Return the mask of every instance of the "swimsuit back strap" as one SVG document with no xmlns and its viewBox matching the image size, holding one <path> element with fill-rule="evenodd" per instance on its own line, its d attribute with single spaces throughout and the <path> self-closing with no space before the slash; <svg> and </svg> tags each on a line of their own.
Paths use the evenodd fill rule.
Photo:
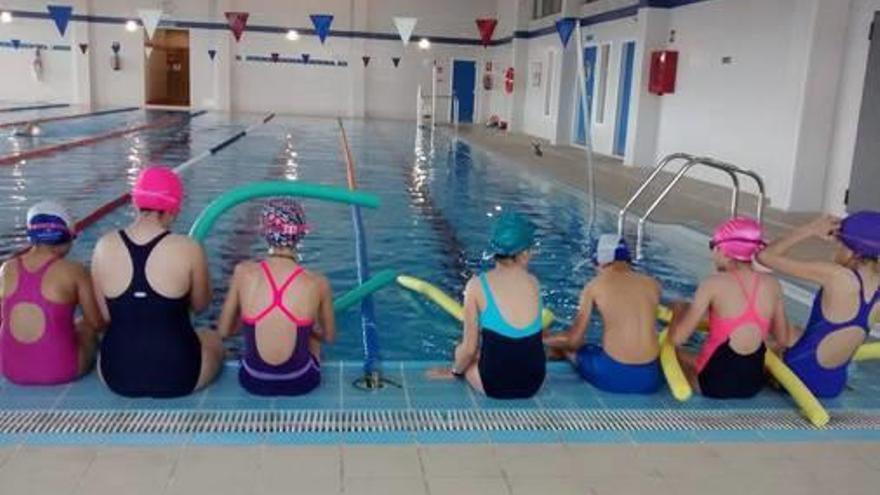
<svg viewBox="0 0 880 495">
<path fill-rule="evenodd" d="M 133 241 L 124 230 L 119 230 L 119 234 L 129 254 L 132 264 L 132 279 L 130 287 L 138 291 L 145 291 L 150 289 L 146 273 L 146 264 L 152 252 L 163 239 L 170 235 L 169 230 L 161 233 L 145 244 L 141 245 L 134 243 Z"/>
<path fill-rule="evenodd" d="M 267 281 L 270 285 L 271 293 L 271 303 L 266 307 L 255 317 L 250 320 L 255 323 L 263 319 L 276 308 L 282 311 L 288 319 L 298 325 L 303 323 L 307 323 L 307 321 L 300 319 L 294 315 L 283 305 L 283 297 L 285 292 L 292 284 L 304 271 L 303 267 L 299 267 L 290 274 L 281 287 L 278 286 L 275 279 L 272 274 L 268 264 L 265 260 L 260 262 L 260 265 Z"/>
<path fill-rule="evenodd" d="M 486 307 L 485 312 L 488 312 L 493 309 L 497 311 L 498 307 L 488 281 L 487 275 L 484 273 L 479 276 L 479 277 L 486 301 Z"/>
<path fill-rule="evenodd" d="M 24 297 L 44 303 L 45 299 L 42 294 L 42 281 L 48 269 L 61 258 L 57 256 L 53 256 L 46 262 L 36 270 L 32 272 L 27 269 L 22 258 L 17 256 L 16 261 L 18 272 L 17 286 L 14 294 L 20 297 Z"/>
</svg>

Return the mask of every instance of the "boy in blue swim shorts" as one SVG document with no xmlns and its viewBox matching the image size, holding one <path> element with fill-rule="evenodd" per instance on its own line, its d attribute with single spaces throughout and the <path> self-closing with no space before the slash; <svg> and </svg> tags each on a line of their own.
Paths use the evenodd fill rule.
<svg viewBox="0 0 880 495">
<path fill-rule="evenodd" d="M 615 235 L 602 235 L 594 251 L 594 261 L 599 273 L 581 292 L 578 313 L 570 328 L 547 337 L 544 342 L 556 356 L 564 356 L 571 361 L 583 378 L 599 389 L 614 393 L 635 394 L 653 394 L 661 388 L 663 379 L 658 357 L 659 347 L 656 326 L 656 311 L 660 302 L 661 286 L 656 279 L 632 270 L 629 250 L 624 240 Z M 601 346 L 584 343 L 593 307 L 599 310 L 604 329 Z"/>
</svg>

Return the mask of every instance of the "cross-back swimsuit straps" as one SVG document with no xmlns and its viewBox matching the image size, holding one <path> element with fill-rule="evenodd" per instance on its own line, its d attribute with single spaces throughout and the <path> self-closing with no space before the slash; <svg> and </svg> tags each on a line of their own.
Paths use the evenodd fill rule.
<svg viewBox="0 0 880 495">
<path fill-rule="evenodd" d="M 239 379 L 242 386 L 251 393 L 259 395 L 300 395 L 308 393 L 317 387 L 321 382 L 320 366 L 317 358 L 310 353 L 309 344 L 314 325 L 314 320 L 297 318 L 283 303 L 283 297 L 288 288 L 304 271 L 302 267 L 297 267 L 279 288 L 267 263 L 263 260 L 260 265 L 272 291 L 272 303 L 255 316 L 251 317 L 243 316 L 245 347 L 245 352 L 241 360 Z M 295 331 L 297 335 L 295 347 L 290 357 L 284 362 L 278 365 L 269 364 L 260 356 L 257 345 L 256 325 L 275 310 L 280 311 L 291 323 L 291 331 Z"/>
<path fill-rule="evenodd" d="M 756 300 L 761 279 L 757 274 L 753 275 L 754 281 L 751 291 L 747 290 L 739 273 L 734 270 L 731 274 L 737 282 L 747 300 L 746 308 L 738 318 L 719 318 L 715 312 L 710 312 L 708 337 L 697 360 L 698 379 L 702 394 L 708 397 L 721 398 L 749 398 L 755 396 L 763 387 L 766 381 L 764 366 L 766 347 L 763 341 L 756 351 L 748 355 L 739 354 L 730 345 L 730 337 L 737 330 L 750 323 L 757 325 L 764 340 L 770 332 L 771 320 L 761 316 L 756 306 Z"/>
<path fill-rule="evenodd" d="M 803 334 L 796 344 L 785 353 L 784 361 L 791 369 L 817 397 L 830 398 L 838 396 L 844 389 L 847 381 L 849 361 L 835 368 L 825 368 L 818 362 L 817 351 L 822 341 L 829 335 L 844 328 L 855 327 L 862 328 L 867 338 L 870 328 L 870 314 L 874 306 L 880 303 L 880 287 L 871 299 L 864 299 L 864 282 L 858 271 L 852 270 L 859 282 L 859 296 L 860 306 L 857 314 L 852 320 L 841 323 L 829 322 L 822 311 L 822 289 L 816 294 L 810 318 Z"/>
<path fill-rule="evenodd" d="M 486 308 L 480 313 L 481 337 L 481 346 L 479 364 L 479 370 L 486 396 L 501 399 L 531 398 L 542 386 L 546 373 L 546 362 L 542 338 L 542 322 L 543 302 L 539 299 L 538 315 L 534 321 L 525 327 L 519 328 L 509 325 L 500 312 L 485 274 L 481 274 L 479 278 L 487 303 Z"/>
<path fill-rule="evenodd" d="M 49 385 L 70 382 L 78 376 L 78 348 L 76 331 L 74 321 L 75 304 L 60 304 L 48 301 L 42 293 L 42 282 L 49 268 L 56 262 L 58 258 L 51 259 L 34 272 L 29 272 L 20 258 L 15 258 L 18 276 L 15 292 L 4 298 L 2 306 L 2 329 L 0 329 L 0 351 L 3 375 L 12 382 L 23 385 Z M 28 343 L 19 341 L 12 333 L 12 311 L 20 304 L 30 304 L 40 309 L 44 319 L 44 332 L 36 341 Z"/>
<path fill-rule="evenodd" d="M 101 375 L 112 391 L 125 396 L 166 398 L 184 396 L 193 392 L 197 384 L 201 368 L 201 346 L 190 320 L 189 296 L 174 299 L 163 296 L 150 287 L 146 273 L 146 264 L 153 250 L 169 233 L 165 232 L 143 245 L 135 244 L 123 230 L 118 232 L 129 253 L 132 265 L 132 277 L 130 285 L 119 297 L 106 299 L 111 319 L 109 327 L 101 343 L 100 362 Z"/>
</svg>

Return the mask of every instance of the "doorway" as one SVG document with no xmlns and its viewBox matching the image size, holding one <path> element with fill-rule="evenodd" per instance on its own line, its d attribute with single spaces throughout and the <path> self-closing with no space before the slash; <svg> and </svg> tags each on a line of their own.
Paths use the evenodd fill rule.
<svg viewBox="0 0 880 495">
<path fill-rule="evenodd" d="M 877 159 L 880 154 L 880 87 L 880 35 L 876 34 L 880 26 L 880 12 L 876 12 L 873 25 L 875 32 L 869 50 L 868 62 L 852 170 L 850 188 L 847 195 L 847 211 L 852 212 L 863 210 L 880 210 L 880 196 L 877 192 L 880 185 L 880 169 Z"/>
<path fill-rule="evenodd" d="M 189 34 L 188 30 L 163 29 L 157 29 L 152 41 L 145 45 L 153 51 L 146 57 L 146 103 L 154 105 L 183 106 L 190 106 L 190 67 Z"/>
<path fill-rule="evenodd" d="M 459 123 L 473 123 L 475 93 L 476 83 L 476 61 L 454 60 L 453 65 L 452 85 L 453 105 L 456 97 L 458 99 L 459 105 Z M 451 121 L 454 120 L 454 105 L 450 108 Z"/>
<path fill-rule="evenodd" d="M 575 130 L 575 138 L 574 143 L 581 146 L 586 146 L 586 123 L 592 124 L 592 100 L 594 92 L 596 70 L 597 54 L 597 47 L 593 46 L 584 49 L 583 58 L 584 69 L 586 81 L 584 82 L 586 91 L 588 108 L 584 112 L 584 108 L 580 82 L 580 74 L 576 75 L 579 83 L 575 85 L 576 89 L 576 104 L 578 109 L 576 117 Z"/>
<path fill-rule="evenodd" d="M 625 156 L 628 134 L 628 129 L 629 119 L 635 55 L 636 42 L 627 42 L 622 45 L 619 93 L 617 118 L 614 145 L 614 154 L 621 157 Z"/>
</svg>

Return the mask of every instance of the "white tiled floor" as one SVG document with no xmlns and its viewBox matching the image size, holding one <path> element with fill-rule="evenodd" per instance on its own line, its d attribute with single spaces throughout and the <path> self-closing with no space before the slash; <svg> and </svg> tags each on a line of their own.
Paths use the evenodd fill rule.
<svg viewBox="0 0 880 495">
<path fill-rule="evenodd" d="M 471 495 L 536 495 L 673 494 L 677 495 L 808 494 L 876 494 L 880 483 L 880 443 L 801 443 L 789 444 L 502 445 L 267 447 L 166 447 L 144 448 L 102 447 L 27 447 L 0 450 L 0 494 L 102 495 L 157 494 L 216 495 L 281 494 Z"/>
</svg>

